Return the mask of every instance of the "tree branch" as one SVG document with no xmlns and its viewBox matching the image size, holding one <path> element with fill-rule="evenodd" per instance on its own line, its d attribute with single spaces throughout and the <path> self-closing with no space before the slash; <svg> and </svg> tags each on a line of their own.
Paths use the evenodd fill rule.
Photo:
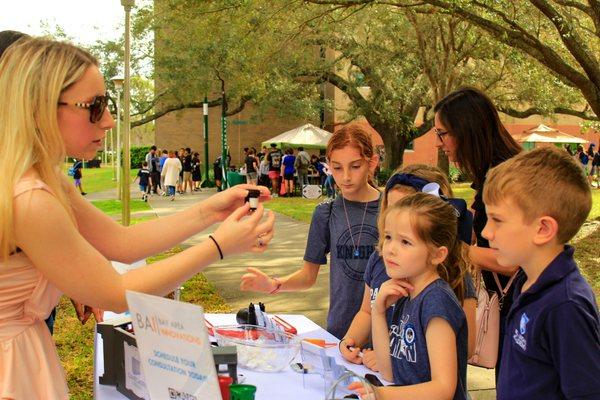
<svg viewBox="0 0 600 400">
<path fill-rule="evenodd" d="M 542 12 L 554 25 L 560 36 L 561 40 L 565 46 L 581 66 L 596 87 L 600 87 L 600 69 L 598 61 L 593 55 L 594 53 L 585 42 L 558 11 L 545 0 L 530 0 L 530 2 Z"/>
<path fill-rule="evenodd" d="M 196 102 L 183 103 L 167 106 L 159 111 L 140 119 L 135 121 L 131 122 L 131 127 L 140 126 L 157 119 L 171 112 L 183 109 L 192 108 L 199 108 L 203 107 L 203 101 L 194 101 Z M 209 107 L 213 107 L 221 105 L 221 100 L 209 101 Z"/>
<path fill-rule="evenodd" d="M 508 107 L 499 107 L 499 111 L 510 116 L 517 118 L 526 118 L 533 115 L 544 115 L 548 113 L 548 112 L 535 107 L 530 108 L 526 110 L 518 110 Z M 563 107 L 557 107 L 550 111 L 553 113 L 575 116 L 581 118 L 585 120 L 594 121 L 600 121 L 600 120 L 596 115 L 587 113 L 585 111 L 581 111 L 570 109 Z"/>
</svg>

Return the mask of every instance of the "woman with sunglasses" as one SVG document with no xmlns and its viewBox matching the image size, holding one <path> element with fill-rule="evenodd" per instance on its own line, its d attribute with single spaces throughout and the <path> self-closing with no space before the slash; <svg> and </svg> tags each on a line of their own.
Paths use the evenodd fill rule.
<svg viewBox="0 0 600 400">
<path fill-rule="evenodd" d="M 213 262 L 240 252 L 262 252 L 272 238 L 274 218 L 272 213 L 262 222 L 264 210 L 261 204 L 249 217 L 249 206 L 245 201 L 249 188 L 260 189 L 263 201 L 269 198 L 267 188 L 239 185 L 196 204 L 181 213 L 128 227 L 121 226 L 99 211 L 76 192 L 60 168 L 64 156 L 91 159 L 101 146 L 107 130 L 115 125 L 106 107 L 106 88 L 96 60 L 87 52 L 69 44 L 27 37 L 11 45 L 0 62 L 0 91 L 9 101 L 0 101 L 0 141 L 9 157 L 0 157 L 3 180 L 0 190 L 0 357 L 0 398 L 23 399 L 67 399 L 68 392 L 64 374 L 49 332 L 43 322 L 63 293 L 85 304 L 119 312 L 127 309 L 125 290 L 131 290 L 158 295 L 165 295 Z M 219 221 L 224 221 L 208 239 L 169 258 L 120 275 L 112 268 L 109 259 L 130 263 L 167 249 Z"/>
<path fill-rule="evenodd" d="M 489 242 L 480 235 L 487 222 L 486 210 L 482 198 L 483 188 L 486 175 L 489 169 L 521 152 L 521 146 L 515 141 L 501 122 L 497 110 L 489 98 L 482 92 L 474 88 L 463 88 L 449 94 L 434 106 L 435 124 L 434 130 L 438 138 L 437 146 L 448 156 L 449 161 L 454 162 L 472 179 L 472 187 L 475 191 L 475 198 L 471 207 L 474 212 L 473 227 L 476 238 L 476 245 L 470 246 L 469 255 L 471 262 L 482 270 L 482 276 L 487 289 L 495 291 L 501 296 L 500 290 L 496 284 L 492 273 L 497 273 L 502 286 L 506 286 L 510 276 L 515 272 L 517 266 L 507 268 L 499 265 L 492 249 L 489 249 Z M 505 296 L 501 311 L 500 336 L 496 376 L 499 370 L 502 352 L 503 322 L 512 302 L 512 290 Z"/>
</svg>

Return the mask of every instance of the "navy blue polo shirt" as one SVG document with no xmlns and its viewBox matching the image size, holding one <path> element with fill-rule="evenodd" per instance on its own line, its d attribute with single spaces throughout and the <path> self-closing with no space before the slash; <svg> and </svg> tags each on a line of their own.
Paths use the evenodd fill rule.
<svg viewBox="0 0 600 400">
<path fill-rule="evenodd" d="M 525 293 L 520 292 L 526 280 L 525 274 L 521 272 L 515 280 L 514 302 L 508 314 L 501 366 L 497 388 L 498 400 L 539 399 L 600 399 L 600 334 L 598 310 L 594 295 L 589 285 L 581 275 L 573 258 L 574 248 L 566 245 L 564 249 L 546 268 L 535 283 Z"/>
</svg>

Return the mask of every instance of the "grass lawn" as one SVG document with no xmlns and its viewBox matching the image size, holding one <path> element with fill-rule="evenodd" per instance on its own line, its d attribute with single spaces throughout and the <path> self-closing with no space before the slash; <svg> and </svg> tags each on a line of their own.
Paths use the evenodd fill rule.
<svg viewBox="0 0 600 400">
<path fill-rule="evenodd" d="M 111 189 L 117 186 L 116 180 L 113 180 L 114 174 L 112 166 L 110 164 L 106 165 L 103 164 L 101 168 L 88 168 L 82 169 L 82 186 L 84 191 L 88 193 L 92 193 Z M 137 169 L 132 169 L 130 172 L 131 180 L 133 180 L 137 175 Z M 69 163 L 64 163 L 64 170 L 66 175 L 68 169 L 73 165 Z"/>
<path fill-rule="evenodd" d="M 95 206 L 105 213 L 112 216 L 116 216 L 121 215 L 121 200 L 96 200 L 91 202 Z M 130 199 L 130 212 L 133 213 L 145 211 L 151 211 L 152 209 L 148 204 L 148 203 L 138 199 Z"/>
<path fill-rule="evenodd" d="M 318 199 L 306 199 L 298 197 L 289 198 L 277 197 L 266 203 L 266 208 L 273 210 L 277 212 L 291 217 L 300 221 L 310 223 L 311 217 L 315 207 L 322 202 L 326 200 L 326 196 Z M 474 196 L 474 190 L 470 188 L 470 183 L 461 183 L 452 185 L 453 192 L 455 197 L 465 199 L 468 205 L 472 203 Z M 587 220 L 594 220 L 600 218 L 600 190 L 594 188 L 592 191 L 592 208 Z"/>
</svg>

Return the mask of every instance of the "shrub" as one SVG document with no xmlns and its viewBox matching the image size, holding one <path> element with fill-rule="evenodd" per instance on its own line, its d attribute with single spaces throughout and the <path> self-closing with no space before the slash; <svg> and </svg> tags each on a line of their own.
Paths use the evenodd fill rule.
<svg viewBox="0 0 600 400">
<path fill-rule="evenodd" d="M 449 170 L 449 179 L 451 183 L 463 182 L 467 182 L 468 180 L 468 176 L 458 168 L 452 165 L 450 165 Z"/>
</svg>

